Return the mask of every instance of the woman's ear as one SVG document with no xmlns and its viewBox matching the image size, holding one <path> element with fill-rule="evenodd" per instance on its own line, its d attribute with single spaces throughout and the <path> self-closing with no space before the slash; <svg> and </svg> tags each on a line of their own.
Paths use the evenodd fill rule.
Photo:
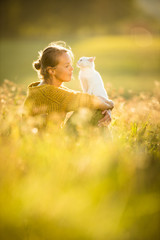
<svg viewBox="0 0 160 240">
<path fill-rule="evenodd" d="M 55 72 L 54 68 L 50 67 L 47 67 L 47 70 L 49 74 L 54 74 Z"/>
</svg>

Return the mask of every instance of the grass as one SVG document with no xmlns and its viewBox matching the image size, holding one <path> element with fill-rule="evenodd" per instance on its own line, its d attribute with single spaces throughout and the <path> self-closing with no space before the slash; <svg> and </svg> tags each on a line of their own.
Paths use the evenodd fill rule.
<svg viewBox="0 0 160 240">
<path fill-rule="evenodd" d="M 154 39 L 148 50 L 132 44 L 133 39 L 125 38 L 102 38 L 101 43 L 105 40 L 103 45 L 98 44 L 98 38 L 94 38 L 90 48 L 89 41 L 73 42 L 73 48 L 77 60 L 83 51 L 88 55 L 94 50 L 92 55 L 96 55 L 96 67 L 107 78 L 108 71 L 103 70 L 107 67 L 110 71 L 109 76 L 113 81 L 104 81 L 110 97 L 115 102 L 115 107 L 112 113 L 112 122 L 109 127 L 112 138 L 108 137 L 104 132 L 99 131 L 95 128 L 85 129 L 80 125 L 80 121 L 77 121 L 79 132 L 78 138 L 71 134 L 66 134 L 65 128 L 60 130 L 51 120 L 45 129 L 39 129 L 36 120 L 31 118 L 25 120 L 21 119 L 22 105 L 26 95 L 26 87 L 21 83 L 29 77 L 30 73 L 25 73 L 25 68 L 22 63 L 24 74 L 18 83 L 6 80 L 0 85 L 0 213 L 0 238 L 4 240 L 20 240 L 24 239 L 35 240 L 71 239 L 104 240 L 130 240 L 134 239 L 141 240 L 159 239 L 159 231 L 160 209 L 159 203 L 160 195 L 160 145 L 160 120 L 159 116 L 160 106 L 160 83 L 156 81 L 159 71 L 157 66 L 159 41 Z M 31 62 L 31 57 L 27 49 L 40 49 L 38 45 L 29 42 L 26 48 L 26 62 Z M 112 59 L 100 62 L 103 47 Z M 139 75 L 134 74 L 138 64 L 142 63 L 144 59 L 143 71 L 139 68 Z M 69 85 L 75 89 L 79 88 L 78 81 L 72 81 Z M 14 43 L 18 50 L 23 49 L 24 43 Z M 153 56 L 152 61 L 148 62 L 147 56 Z M 129 64 L 126 60 L 128 55 L 131 59 Z M 87 114 L 87 110 L 82 110 L 83 116 Z M 7 41 L 6 46 L 2 51 L 7 52 Z M 104 45 L 106 40 L 108 39 L 108 45 Z M 13 68 L 17 63 L 13 61 Z M 118 67 L 122 74 L 118 74 Z M 119 61 L 121 56 L 124 61 Z"/>
<path fill-rule="evenodd" d="M 159 146 L 160 138 L 159 101 L 160 97 L 158 81 L 153 94 L 148 95 L 143 93 L 126 100 L 118 94 L 111 92 L 116 106 L 112 114 L 113 120 L 110 129 L 113 139 L 108 138 L 93 128 L 86 132 L 84 128 L 79 130 L 79 137 L 75 139 L 71 134 L 67 135 L 65 131 L 57 128 L 50 122 L 45 130 L 39 130 L 32 119 L 21 121 L 21 107 L 25 97 L 21 87 L 12 82 L 5 81 L 1 87 L 1 106 L 0 151 L 1 155 L 0 168 L 1 173 L 0 204 L 1 208 L 0 215 L 0 231 L 1 239 L 91 239 L 158 239 L 159 233 L 159 218 L 160 214 L 159 199 L 160 195 L 159 186 L 160 152 Z"/>
</svg>

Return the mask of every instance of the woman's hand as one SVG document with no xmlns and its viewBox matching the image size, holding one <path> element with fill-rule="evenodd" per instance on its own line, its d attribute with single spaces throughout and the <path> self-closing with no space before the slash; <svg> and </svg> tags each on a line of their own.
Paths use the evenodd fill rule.
<svg viewBox="0 0 160 240">
<path fill-rule="evenodd" d="M 106 110 L 102 111 L 102 114 L 104 114 L 104 117 L 98 121 L 98 125 L 99 127 L 104 126 L 108 126 L 112 119 L 111 118 L 111 112 L 109 110 Z"/>
</svg>

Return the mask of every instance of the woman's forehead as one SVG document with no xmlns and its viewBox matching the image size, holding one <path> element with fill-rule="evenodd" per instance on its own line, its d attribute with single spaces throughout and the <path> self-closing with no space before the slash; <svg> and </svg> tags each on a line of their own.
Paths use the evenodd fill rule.
<svg viewBox="0 0 160 240">
<path fill-rule="evenodd" d="M 71 57 L 68 52 L 64 52 L 63 54 L 59 56 L 59 64 L 65 64 L 73 62 L 72 61 Z"/>
</svg>

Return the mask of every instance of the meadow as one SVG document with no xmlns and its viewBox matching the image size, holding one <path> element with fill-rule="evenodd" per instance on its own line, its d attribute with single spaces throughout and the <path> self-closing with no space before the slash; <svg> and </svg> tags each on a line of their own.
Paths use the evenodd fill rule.
<svg viewBox="0 0 160 240">
<path fill-rule="evenodd" d="M 160 119 L 160 85 L 159 78 L 160 74 L 159 61 L 160 39 L 151 37 L 125 37 L 104 37 L 66 41 L 72 47 L 75 57 L 75 78 L 66 86 L 79 91 L 80 87 L 77 77 L 78 73 L 76 62 L 81 55 L 96 56 L 96 67 L 102 76 L 110 98 L 114 100 L 115 106 L 112 112 L 112 121 L 109 128 L 112 137 L 108 137 L 105 133 L 96 128 L 84 129 L 77 120 L 79 136 L 75 138 L 72 134 L 66 133 L 65 128 L 58 128 L 51 120 L 43 130 L 37 126 L 37 119 L 29 118 L 25 120 L 21 117 L 27 84 L 38 79 L 31 67 L 32 61 L 36 59 L 38 50 L 44 48 L 49 41 L 27 41 L 23 40 L 1 41 L 1 62 L 0 111 L 0 232 L 0 238 L 4 240 L 29 240 L 77 239 L 96 240 L 142 240 L 159 239 L 160 233 L 159 227 L 160 219 Z M 82 115 L 88 114 L 86 110 L 82 108 Z"/>
</svg>

